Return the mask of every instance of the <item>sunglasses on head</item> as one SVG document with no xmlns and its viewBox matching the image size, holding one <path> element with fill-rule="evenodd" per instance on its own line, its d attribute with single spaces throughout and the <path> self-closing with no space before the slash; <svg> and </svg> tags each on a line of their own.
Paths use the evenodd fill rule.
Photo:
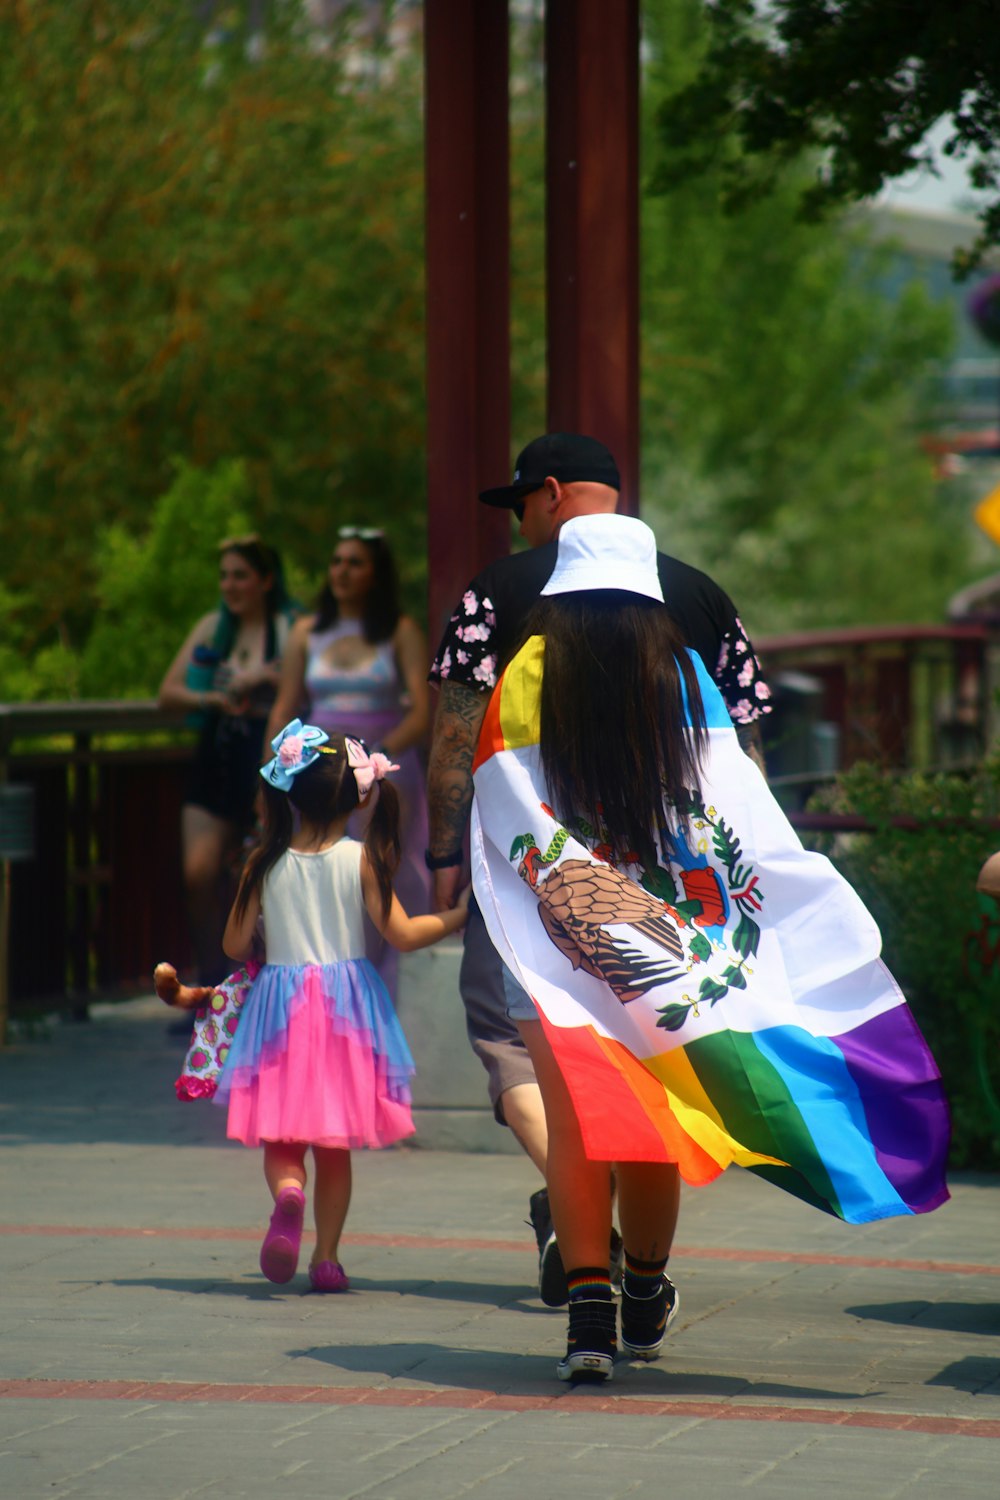
<svg viewBox="0 0 1000 1500">
<path fill-rule="evenodd" d="M 217 543 L 217 548 L 220 552 L 238 547 L 248 547 L 260 544 L 260 537 L 258 533 L 251 533 L 246 535 L 228 537 Z"/>
<path fill-rule="evenodd" d="M 346 525 L 340 527 L 337 534 L 339 539 L 359 539 L 367 541 L 372 541 L 384 537 L 384 531 L 380 528 L 362 527 Z"/>
</svg>

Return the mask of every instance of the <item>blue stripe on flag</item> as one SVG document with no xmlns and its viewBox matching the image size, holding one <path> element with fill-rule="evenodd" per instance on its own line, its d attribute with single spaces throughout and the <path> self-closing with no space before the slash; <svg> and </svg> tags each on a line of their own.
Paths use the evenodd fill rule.
<svg viewBox="0 0 1000 1500">
<path fill-rule="evenodd" d="M 733 730 L 733 723 L 725 703 L 717 686 L 709 674 L 700 656 L 693 650 L 688 647 L 688 654 L 695 667 L 705 715 L 706 728 L 711 729 L 723 728 Z M 684 714 L 686 723 L 690 726 L 691 718 L 686 687 L 682 676 L 681 681 Z"/>
<path fill-rule="evenodd" d="M 870 1139 L 863 1104 L 842 1052 L 830 1038 L 816 1037 L 799 1027 L 781 1026 L 752 1033 L 753 1043 L 780 1075 L 802 1117 L 838 1195 L 844 1218 L 849 1222 L 862 1222 L 892 1214 L 913 1213 L 883 1172 Z"/>
</svg>

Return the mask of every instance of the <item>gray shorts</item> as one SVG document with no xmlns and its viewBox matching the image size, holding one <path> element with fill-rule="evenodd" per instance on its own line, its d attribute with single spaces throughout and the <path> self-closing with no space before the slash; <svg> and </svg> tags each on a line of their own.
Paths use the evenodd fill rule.
<svg viewBox="0 0 1000 1500">
<path fill-rule="evenodd" d="M 502 973 L 508 1017 L 512 1022 L 538 1020 L 537 1008 L 533 1000 L 508 967 L 503 963 Z"/>
<path fill-rule="evenodd" d="M 489 1096 L 498 1122 L 505 1125 L 500 1097 L 509 1087 L 536 1082 L 532 1064 L 513 1020 L 508 1016 L 502 962 L 492 943 L 476 901 L 471 900 L 465 930 L 463 956 L 460 973 L 460 990 L 466 1013 L 467 1030 L 471 1046 L 487 1071 Z"/>
</svg>

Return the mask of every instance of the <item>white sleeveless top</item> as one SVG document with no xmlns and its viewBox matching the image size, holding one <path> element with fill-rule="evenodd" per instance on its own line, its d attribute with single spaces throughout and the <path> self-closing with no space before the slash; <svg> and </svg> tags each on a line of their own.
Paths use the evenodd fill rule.
<svg viewBox="0 0 1000 1500">
<path fill-rule="evenodd" d="M 362 844 L 345 836 L 326 850 L 314 853 L 289 850 L 279 858 L 265 878 L 261 896 L 268 965 L 299 966 L 305 964 L 329 964 L 366 955 L 360 868 Z"/>
</svg>

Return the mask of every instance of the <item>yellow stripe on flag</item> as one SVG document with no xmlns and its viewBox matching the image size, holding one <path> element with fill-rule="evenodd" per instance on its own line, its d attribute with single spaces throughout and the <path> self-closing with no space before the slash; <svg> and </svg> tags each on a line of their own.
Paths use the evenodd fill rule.
<svg viewBox="0 0 1000 1500">
<path fill-rule="evenodd" d="M 540 741 L 540 706 L 544 659 L 544 637 L 532 636 L 525 644 L 512 661 L 504 674 L 501 687 L 500 717 L 505 747 L 512 750 L 536 744 Z"/>
<path fill-rule="evenodd" d="M 731 1136 L 700 1082 L 682 1046 L 669 1052 L 643 1058 L 644 1065 L 662 1084 L 666 1092 L 670 1108 L 683 1128 L 711 1158 L 724 1167 L 731 1161 L 745 1167 L 763 1164 L 787 1165 L 778 1158 L 750 1151 Z"/>
<path fill-rule="evenodd" d="M 537 744 L 540 737 L 540 698 L 544 657 L 544 637 L 534 636 L 529 639 L 507 667 L 493 691 L 483 721 L 473 762 L 473 774 L 492 757 L 509 750 Z"/>
</svg>

